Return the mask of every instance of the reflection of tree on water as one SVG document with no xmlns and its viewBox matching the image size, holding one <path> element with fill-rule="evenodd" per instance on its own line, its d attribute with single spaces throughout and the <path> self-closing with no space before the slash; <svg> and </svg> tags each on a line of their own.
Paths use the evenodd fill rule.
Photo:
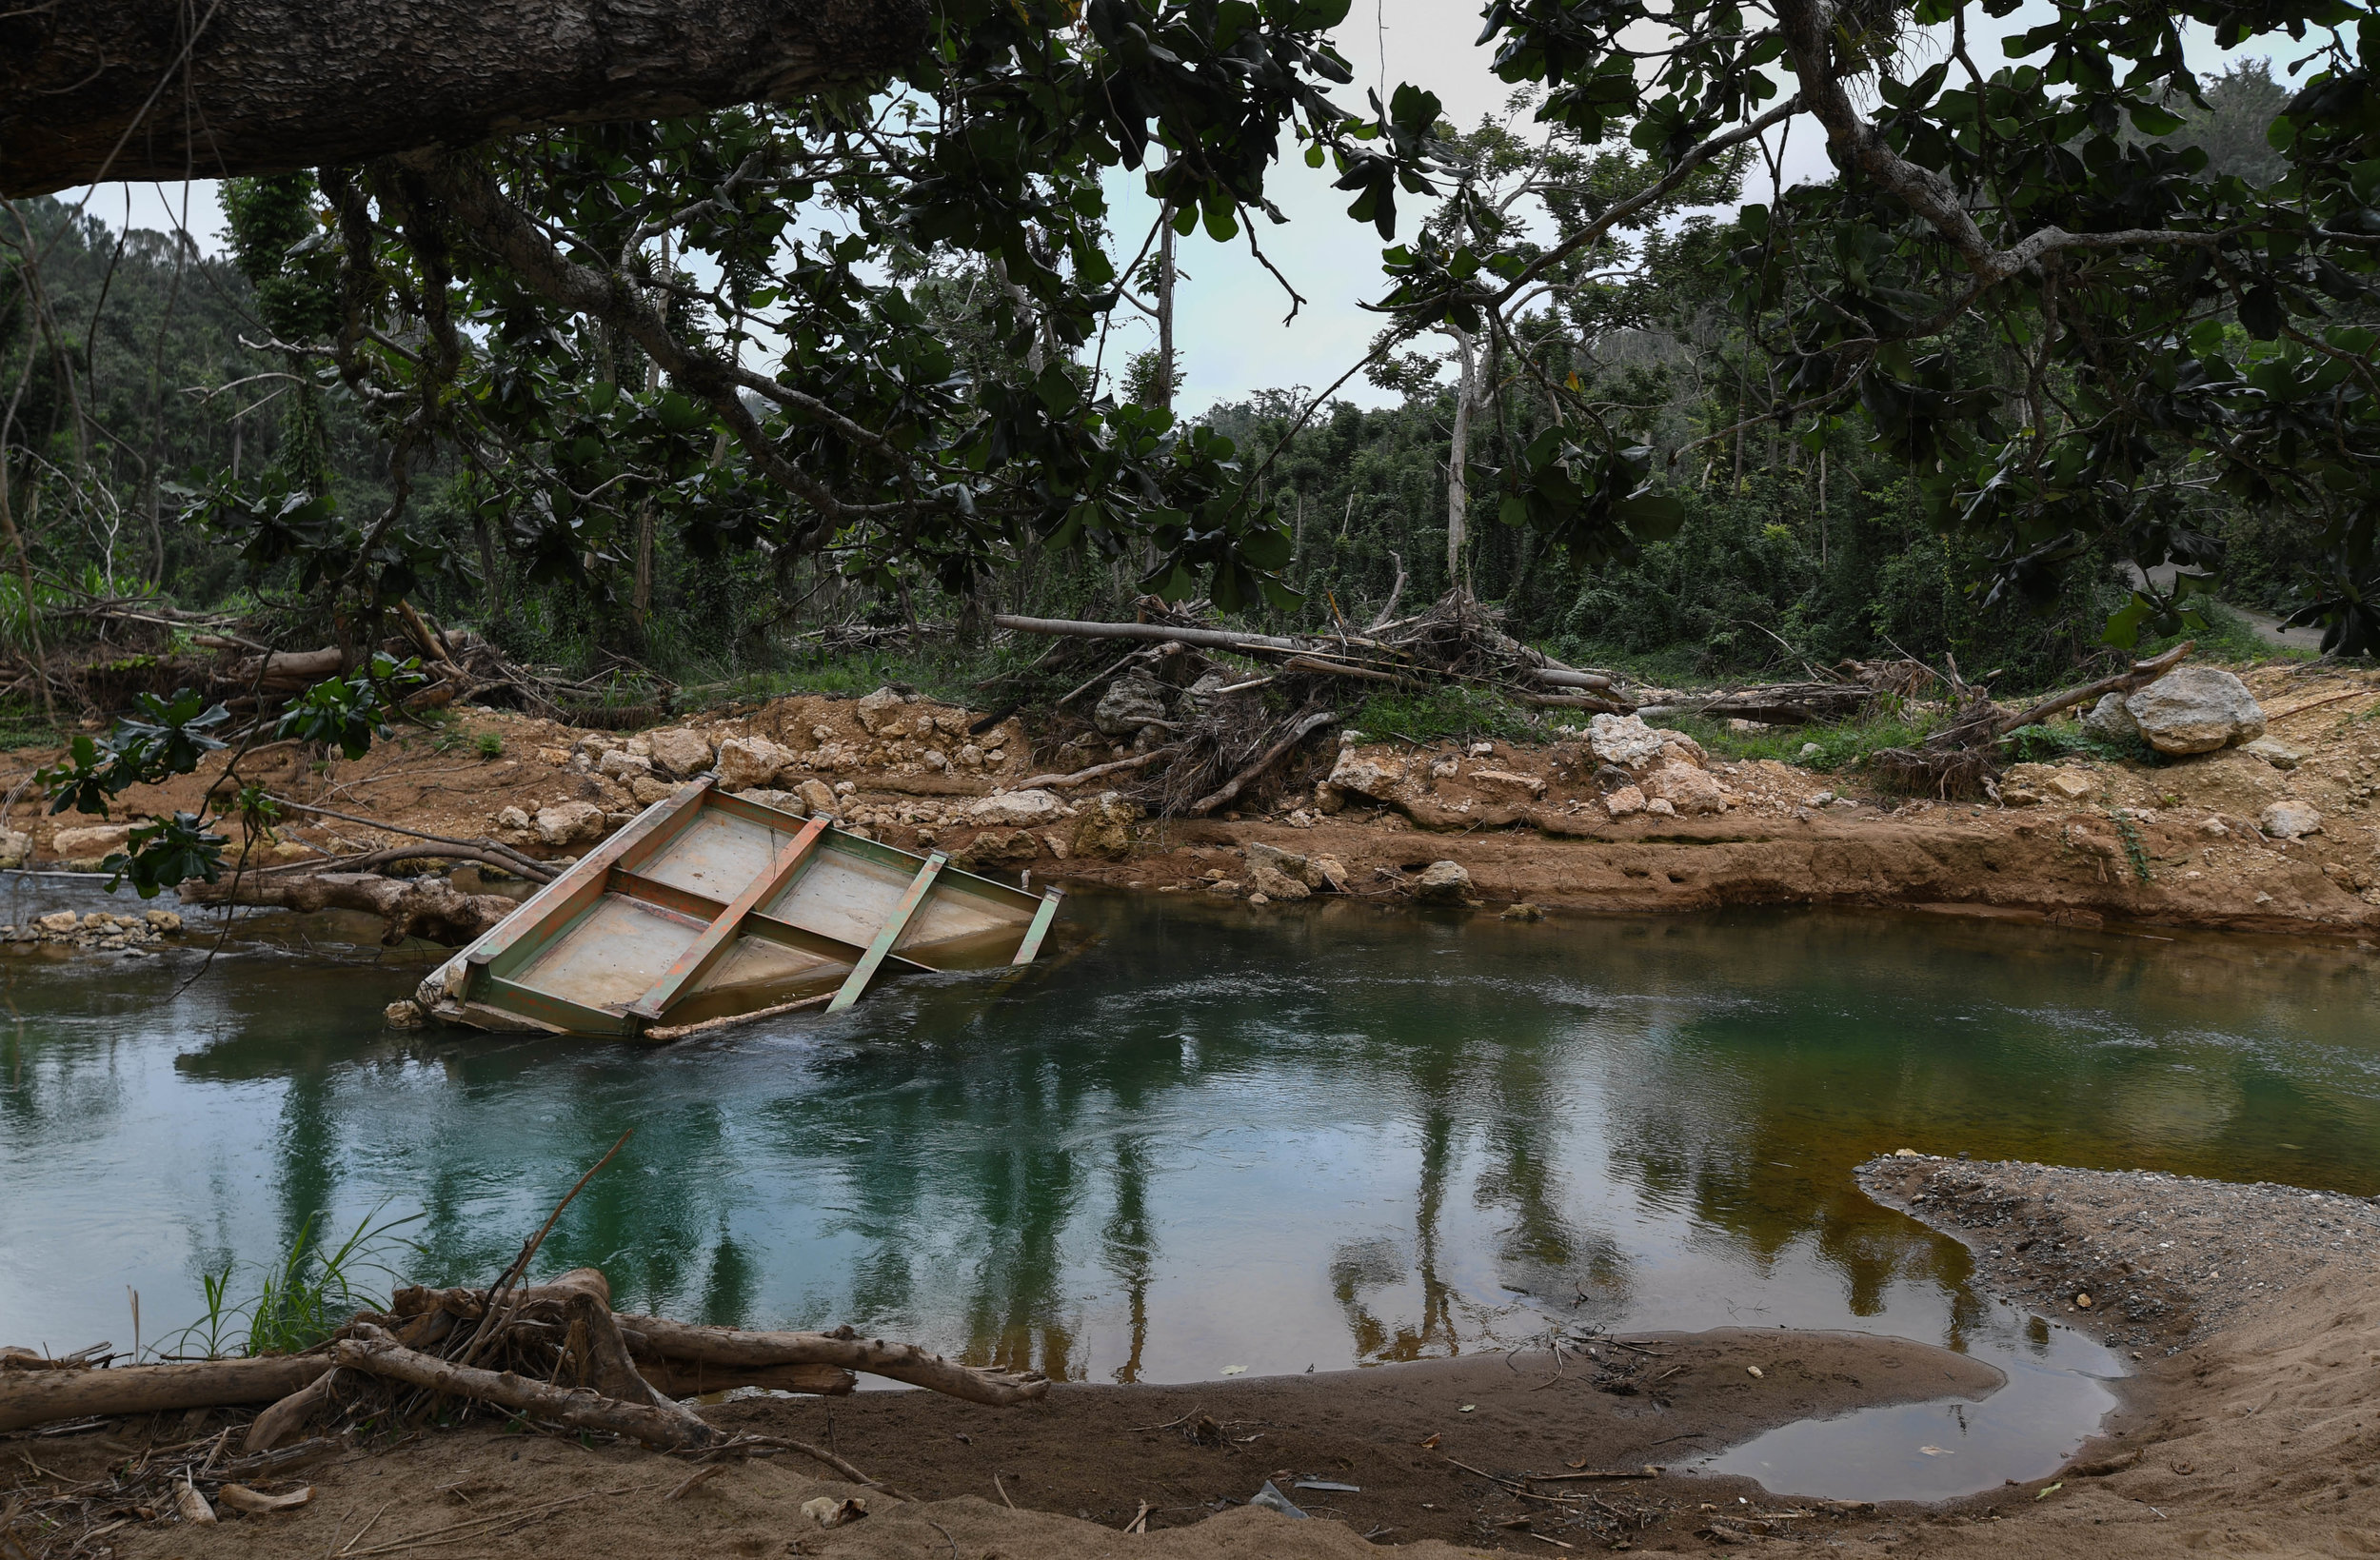
<svg viewBox="0 0 2380 1560">
<path fill-rule="evenodd" d="M 2371 1006 L 2370 974 L 2331 976 L 2321 1007 L 2297 1015 L 2318 1042 L 2290 1053 L 2221 1034 L 2223 992 L 2199 978 L 2188 1027 L 2106 1045 L 2103 999 L 2141 1033 L 2189 960 L 2150 943 L 2139 956 L 2045 947 L 2008 928 L 1927 927 L 1920 937 L 1848 917 L 1512 928 L 1485 918 L 1419 921 L 1348 904 L 1264 918 L 1240 908 L 1081 900 L 1109 939 L 1039 984 L 992 995 L 967 982 L 895 981 L 839 1027 L 803 1024 L 659 1052 L 590 1042 L 381 1032 L 379 986 L 347 973 L 249 960 L 167 1008 L 165 971 L 139 966 L 108 984 L 62 976 L 22 1030 L 0 1025 L 0 1146 L 24 1156 L 50 1143 L 107 1141 L 163 1097 L 196 1121 L 188 1141 L 248 1143 L 187 1191 L 181 1227 L 259 1259 L 261 1213 L 284 1239 L 311 1216 L 345 1229 L 387 1189 L 426 1208 L 424 1277 L 482 1282 L 620 1130 L 638 1128 L 632 1150 L 586 1190 L 540 1263 L 604 1265 L 623 1304 L 751 1325 L 853 1325 L 952 1347 L 973 1360 L 1085 1374 L 1085 1338 L 1113 1304 L 1121 1380 L 1140 1377 L 1168 1346 L 1160 1281 L 1186 1277 L 1194 1305 L 1232 1306 L 1232 1262 L 1266 1240 L 1306 1267 L 1302 1299 L 1365 1360 L 1450 1353 L 1497 1324 L 1499 1281 L 1567 1311 L 1574 1284 L 1613 1316 L 1641 1289 L 1619 1221 L 1676 1216 L 1754 1272 L 1809 1271 L 1872 1316 L 1897 1282 L 1950 1293 L 1959 1330 L 1977 1322 L 1964 1253 L 1868 1204 L 1848 1175 L 1859 1157 L 1898 1146 L 2234 1174 L 2282 1118 L 2291 1143 L 2367 1143 L 2380 1116 L 2368 1094 L 2329 1085 L 2320 1058 L 2370 1042 L 2321 1028 Z M 149 1046 L 170 1047 L 180 1096 L 139 1080 Z M 1245 1166 L 1207 1146 L 1232 1136 L 1267 1146 Z M 2260 1024 L 2282 994 L 2250 979 L 2248 1016 Z M 1176 1219 L 1225 1230 L 1190 1246 Z"/>
</svg>

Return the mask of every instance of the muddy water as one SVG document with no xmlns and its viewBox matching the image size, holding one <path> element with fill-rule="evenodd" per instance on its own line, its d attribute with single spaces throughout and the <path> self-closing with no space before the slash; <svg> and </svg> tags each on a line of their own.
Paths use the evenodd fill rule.
<svg viewBox="0 0 2380 1560">
<path fill-rule="evenodd" d="M 1850 1328 L 1952 1344 L 1999 1365 L 2011 1384 L 1986 1400 L 1879 1411 L 1767 1436 L 1713 1462 L 1804 1494 L 1943 1496 L 2048 1471 L 2097 1421 L 2121 1363 L 2095 1345 L 1981 1296 L 1962 1248 L 1864 1198 L 1850 1167 L 1896 1147 L 2380 1191 L 2380 974 L 2369 950 L 2271 939 L 2152 938 L 1910 916 L 1744 913 L 1695 919 L 1503 921 L 1483 915 L 1418 916 L 1343 902 L 1262 912 L 1186 896 L 1071 898 L 1088 946 L 988 1002 L 973 981 L 896 983 L 834 1021 L 806 1017 L 666 1049 L 382 1030 L 378 1013 L 426 966 L 352 940 L 356 928 L 284 921 L 230 940 L 197 982 L 200 950 L 139 961 L 0 957 L 0 1341 L 69 1347 L 129 1336 L 127 1286 L 140 1291 L 147 1341 L 197 1312 L 202 1272 L 271 1254 L 308 1220 L 343 1233 L 375 1207 L 421 1214 L 411 1275 L 464 1282 L 493 1273 L 582 1168 L 628 1127 L 637 1135 L 545 1248 L 553 1265 L 602 1264 L 622 1305 L 721 1323 L 853 1326 L 1083 1381 L 1178 1381 L 1427 1358 L 1524 1341 L 1552 1326 Z M 23 888 L 37 910 L 63 901 L 55 881 Z"/>
</svg>

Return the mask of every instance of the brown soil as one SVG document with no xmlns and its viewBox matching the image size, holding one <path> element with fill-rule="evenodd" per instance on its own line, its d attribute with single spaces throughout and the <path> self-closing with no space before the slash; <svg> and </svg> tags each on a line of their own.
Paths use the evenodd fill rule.
<svg viewBox="0 0 2380 1560">
<path fill-rule="evenodd" d="M 1545 794 L 1520 804 L 1460 775 L 1431 780 L 1430 764 L 1454 749 L 1387 743 L 1365 751 L 1415 775 L 1414 794 L 1391 806 L 1350 806 L 1333 817 L 1305 810 L 1311 792 L 1294 790 L 1247 817 L 1145 823 L 1127 860 L 1071 856 L 1066 826 L 1028 836 L 1038 878 L 1199 892 L 1214 873 L 1237 882 L 1249 840 L 1339 858 L 1357 896 L 1399 897 L 1419 866 L 1451 858 L 1470 870 L 1478 900 L 1604 913 L 1680 912 L 1755 903 L 1874 904 L 2084 924 L 2111 921 L 2363 937 L 2380 929 L 2380 834 L 2371 825 L 2380 761 L 2380 679 L 2365 672 L 2266 669 L 2243 673 L 2266 708 L 2272 736 L 2306 755 L 2293 769 L 2235 750 L 2145 768 L 2069 760 L 2088 793 L 2070 802 L 2021 771 L 2007 791 L 2050 799 L 2027 807 L 1950 804 L 1880 796 L 1844 776 L 1816 774 L 1769 760 L 1711 765 L 1730 802 L 1717 816 L 1610 819 L 1577 748 L 1511 749 L 1466 762 L 1544 780 Z M 501 810 L 589 800 L 625 817 L 636 804 L 615 782 L 580 768 L 584 745 L 625 740 L 492 711 L 465 710 L 446 733 L 415 733 L 314 774 L 289 747 L 252 764 L 269 785 L 300 800 L 430 832 L 470 837 L 493 832 Z M 959 849 L 977 835 L 962 817 L 970 800 L 1039 772 L 1105 756 L 1077 747 L 1037 756 L 1015 721 L 971 741 L 1000 761 L 936 771 L 923 761 L 927 747 L 958 753 L 967 713 L 941 705 L 911 706 L 908 736 L 870 738 L 848 700 L 803 695 L 690 724 L 715 737 L 763 734 L 795 751 L 807 776 L 855 784 L 844 817 L 898 845 Z M 295 817 L 282 832 L 288 845 L 332 851 L 400 843 L 364 825 Z M 2296 842 L 2263 838 L 2253 820 L 2283 799 L 2311 804 L 2323 817 L 2321 832 Z M 126 796 L 126 814 L 159 813 L 194 805 L 212 766 L 199 777 Z M 92 819 L 48 818 L 29 792 L 9 822 L 32 833 L 44 862 L 54 831 Z M 51 755 L 25 751 L 0 761 L 0 784 L 12 784 Z M 2114 812 L 2128 808 L 2148 879 L 2136 874 Z M 488 735 L 502 741 L 499 758 L 478 759 L 473 742 Z"/>
</svg>

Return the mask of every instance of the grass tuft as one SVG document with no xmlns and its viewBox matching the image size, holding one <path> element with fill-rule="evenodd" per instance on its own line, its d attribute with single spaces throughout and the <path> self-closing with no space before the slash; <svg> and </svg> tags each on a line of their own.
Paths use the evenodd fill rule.
<svg viewBox="0 0 2380 1560">
<path fill-rule="evenodd" d="M 385 1310 L 386 1298 L 373 1285 L 402 1276 L 389 1263 L 402 1254 L 419 1254 L 421 1246 L 396 1233 L 425 1216 L 420 1213 L 384 1220 L 385 1202 L 368 1213 L 338 1247 L 325 1249 L 309 1216 L 283 1255 L 270 1264 L 226 1263 L 221 1269 L 201 1274 L 207 1309 L 201 1318 L 162 1342 L 155 1353 L 164 1358 L 221 1358 L 233 1350 L 246 1356 L 300 1353 L 320 1343 L 359 1310 Z M 232 1291 L 245 1272 L 256 1287 L 252 1297 L 235 1302 Z"/>
</svg>

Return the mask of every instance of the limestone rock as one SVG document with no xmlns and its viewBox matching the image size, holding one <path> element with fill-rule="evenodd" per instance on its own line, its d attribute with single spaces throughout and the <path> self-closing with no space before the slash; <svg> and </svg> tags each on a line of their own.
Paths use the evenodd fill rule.
<svg viewBox="0 0 2380 1560">
<path fill-rule="evenodd" d="M 129 841 L 129 824 L 114 823 L 59 830 L 52 838 L 52 848 L 59 856 L 70 858 L 102 857 L 125 849 Z"/>
<path fill-rule="evenodd" d="M 1535 777 L 1500 769 L 1485 768 L 1473 770 L 1465 779 L 1475 786 L 1497 794 L 1534 799 L 1542 797 L 1546 789 L 1545 781 Z"/>
<path fill-rule="evenodd" d="M 1030 864 L 1040 853 L 1041 843 L 1030 831 L 1020 828 L 985 830 L 967 845 L 952 853 L 950 859 L 955 864 L 969 871 Z"/>
<path fill-rule="evenodd" d="M 2173 756 L 2201 753 L 2248 742 L 2265 734 L 2265 717 L 2252 696 L 2236 676 L 2214 668 L 2184 666 L 2125 699 L 2124 706 L 2149 742 L 2160 752 Z"/>
<path fill-rule="evenodd" d="M 1333 893 L 1348 893 L 1349 876 L 1348 869 L 1339 859 L 1331 856 L 1318 855 L 1309 857 L 1307 862 L 1307 880 L 1310 886 L 1319 888 L 1326 885 Z"/>
<path fill-rule="evenodd" d="M 1599 714 L 1591 720 L 1588 741 L 1591 751 L 1600 762 L 1627 770 L 1632 776 L 1643 774 L 1656 766 L 1674 763 L 1701 768 L 1707 758 L 1696 740 L 1682 732 L 1650 727 L 1638 717 Z"/>
<path fill-rule="evenodd" d="M 632 775 L 626 782 L 632 798 L 640 804 L 648 805 L 666 799 L 674 793 L 675 786 L 649 774 Z"/>
<path fill-rule="evenodd" d="M 1422 903 L 1448 904 L 1459 903 L 1472 896 L 1474 886 L 1470 875 L 1460 863 L 1451 860 L 1440 860 L 1432 863 L 1421 872 L 1414 885 L 1414 898 Z"/>
<path fill-rule="evenodd" d="M 1401 778 L 1398 773 L 1374 760 L 1362 758 L 1353 747 L 1342 747 L 1326 783 L 1341 794 L 1349 792 L 1375 800 L 1388 800 Z"/>
<path fill-rule="evenodd" d="M 2103 696 L 2080 720 L 2085 730 L 2104 741 L 2119 742 L 2139 736 L 2139 727 L 2125 705 L 2125 695 L 2112 692 Z"/>
<path fill-rule="evenodd" d="M 964 768 L 977 769 L 982 766 L 984 757 L 982 748 L 972 743 L 967 743 L 961 747 L 957 756 L 957 761 Z"/>
<path fill-rule="evenodd" d="M 979 826 L 1010 828 L 1040 826 L 1053 823 L 1064 815 L 1064 806 L 1053 793 L 1044 789 L 1036 788 L 1011 792 L 980 800 L 966 809 L 967 821 Z"/>
<path fill-rule="evenodd" d="M 1142 809 L 1115 791 L 1102 792 L 1095 801 L 1081 809 L 1069 844 L 1075 855 L 1119 859 L 1128 857 L 1132 844 L 1131 827 L 1142 817 Z"/>
<path fill-rule="evenodd" d="M 143 920 L 150 930 L 161 935 L 177 935 L 183 930 L 183 920 L 178 913 L 159 910 L 149 910 L 143 913 Z"/>
<path fill-rule="evenodd" d="M 1520 901 L 1508 906 L 1501 914 L 1500 918 L 1527 922 L 1536 922 L 1544 919 L 1545 913 L 1542 907 L 1528 901 Z"/>
<path fill-rule="evenodd" d="M 631 784 L 635 777 L 651 775 L 653 767 L 650 757 L 641 757 L 622 748 L 604 752 L 597 763 L 598 773 L 624 784 Z"/>
<path fill-rule="evenodd" d="M 26 865 L 32 854 L 33 842 L 30 834 L 0 828 L 0 870 L 20 868 Z"/>
<path fill-rule="evenodd" d="M 1646 802 L 1645 811 L 1649 816 L 1671 817 L 1676 816 L 1676 809 L 1672 802 L 1663 798 L 1653 798 Z"/>
<path fill-rule="evenodd" d="M 59 910 L 37 918 L 33 923 L 47 933 L 70 933 L 78 923 L 79 918 L 75 912 Z"/>
<path fill-rule="evenodd" d="M 533 826 L 539 839 L 547 845 L 564 846 L 600 839 L 605 832 L 605 820 L 603 810 L 587 801 L 568 801 L 541 809 L 534 819 Z"/>
<path fill-rule="evenodd" d="M 421 1005 L 412 999 L 401 999 L 387 1005 L 384 1010 L 384 1020 L 387 1028 L 405 1030 L 427 1028 L 428 1018 Z"/>
<path fill-rule="evenodd" d="M 1308 879 L 1308 859 L 1302 855 L 1287 852 L 1263 841 L 1250 841 L 1244 849 L 1248 881 L 1252 887 L 1275 899 L 1295 900 L 1306 898 L 1313 888 Z"/>
<path fill-rule="evenodd" d="M 793 760 L 793 754 L 763 737 L 728 738 L 717 749 L 721 788 L 731 792 L 769 786 Z"/>
<path fill-rule="evenodd" d="M 711 767 L 713 754 L 712 743 L 704 735 L 686 728 L 666 728 L 649 733 L 646 737 L 651 763 L 655 769 L 681 780 L 700 774 Z"/>
<path fill-rule="evenodd" d="M 856 701 L 854 707 L 856 717 L 865 730 L 874 735 L 896 735 L 895 727 L 905 729 L 908 698 L 885 685 Z"/>
<path fill-rule="evenodd" d="M 1724 801 L 1717 781 L 1701 769 L 1673 761 L 1653 772 L 1641 786 L 1650 805 L 1654 800 L 1667 801 L 1676 814 L 1688 816 L 1714 814 L 1723 811 Z"/>
<path fill-rule="evenodd" d="M 1103 693 L 1092 715 L 1093 723 L 1102 735 L 1112 738 L 1132 737 L 1153 721 L 1164 721 L 1170 718 L 1160 685 L 1146 673 L 1136 668 L 1115 679 Z"/>
<path fill-rule="evenodd" d="M 2296 769 L 2304 760 L 2306 756 L 2303 752 L 2267 736 L 2241 744 L 2241 752 L 2263 760 L 2273 767 L 2284 771 Z"/>
<path fill-rule="evenodd" d="M 1633 784 L 1617 787 L 1603 798 L 1604 804 L 1610 817 L 1616 819 L 1642 812 L 1648 803 L 1643 790 Z"/>
<path fill-rule="evenodd" d="M 2263 833 L 2270 837 L 2295 839 L 2319 831 L 2322 827 L 2322 817 L 2315 809 L 2302 802 L 2286 800 L 2270 805 L 2259 815 L 2258 824 Z"/>
<path fill-rule="evenodd" d="M 756 804 L 783 811 L 803 812 L 798 795 L 785 790 L 773 788 L 754 788 L 731 794 L 741 800 L 750 801 Z"/>
<path fill-rule="evenodd" d="M 838 799 L 834 790 L 825 782 L 813 778 L 802 780 L 795 790 L 805 809 L 811 813 L 834 814 L 838 808 Z"/>
</svg>

